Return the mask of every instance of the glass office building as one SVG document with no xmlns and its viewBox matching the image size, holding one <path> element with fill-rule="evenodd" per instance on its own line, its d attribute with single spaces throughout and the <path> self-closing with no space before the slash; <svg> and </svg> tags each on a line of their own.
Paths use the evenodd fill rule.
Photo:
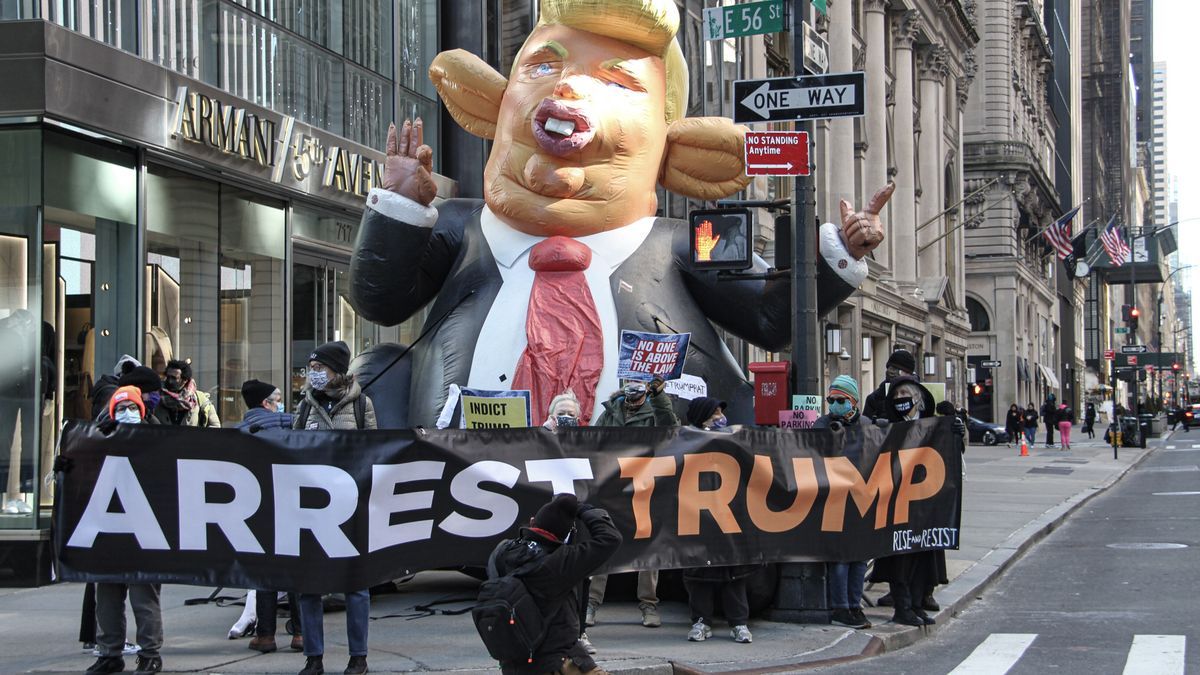
<svg viewBox="0 0 1200 675">
<path fill-rule="evenodd" d="M 433 0 L 0 0 L 0 77 L 6 84 L 0 107 L 0 492 L 0 586 L 47 583 L 52 483 L 46 481 L 63 421 L 92 418 L 91 386 L 127 353 L 160 370 L 172 358 L 190 359 L 198 387 L 210 393 L 224 422 L 234 423 L 242 417 L 241 382 L 252 377 L 276 383 L 291 406 L 304 379 L 307 354 L 318 343 L 341 338 L 357 353 L 380 342 L 411 343 L 422 316 L 398 327 L 382 328 L 358 317 L 347 301 L 349 260 L 366 192 L 381 179 L 386 126 L 395 117 L 422 115 L 437 136 L 437 103 L 425 71 L 437 48 L 438 3 Z"/>
</svg>

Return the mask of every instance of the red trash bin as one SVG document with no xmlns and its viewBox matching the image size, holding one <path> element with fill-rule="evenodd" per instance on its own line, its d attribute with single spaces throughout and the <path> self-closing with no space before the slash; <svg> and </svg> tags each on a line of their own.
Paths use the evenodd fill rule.
<svg viewBox="0 0 1200 675">
<path fill-rule="evenodd" d="M 755 423 L 759 425 L 779 425 L 779 411 L 791 409 L 789 385 L 790 362 L 784 360 L 778 362 L 753 362 L 748 365 L 748 369 L 754 375 Z"/>
</svg>

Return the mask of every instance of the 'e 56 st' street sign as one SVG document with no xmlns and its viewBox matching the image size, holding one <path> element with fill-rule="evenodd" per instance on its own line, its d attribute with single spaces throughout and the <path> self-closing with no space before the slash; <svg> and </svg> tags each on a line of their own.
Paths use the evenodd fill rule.
<svg viewBox="0 0 1200 675">
<path fill-rule="evenodd" d="M 714 40 L 760 34 L 780 32 L 784 30 L 784 0 L 764 0 L 764 1 L 710 8 L 705 9 L 703 13 L 703 31 L 705 40 Z"/>
<path fill-rule="evenodd" d="M 865 77 L 863 72 L 847 73 L 734 81 L 733 122 L 741 123 L 781 122 L 865 115 Z"/>
</svg>

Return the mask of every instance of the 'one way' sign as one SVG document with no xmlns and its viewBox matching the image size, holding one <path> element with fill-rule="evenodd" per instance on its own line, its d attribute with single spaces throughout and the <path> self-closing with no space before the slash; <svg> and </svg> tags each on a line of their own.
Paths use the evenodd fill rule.
<svg viewBox="0 0 1200 675">
<path fill-rule="evenodd" d="M 865 77 L 863 72 L 735 81 L 733 121 L 737 123 L 755 123 L 793 121 L 865 115 Z"/>
</svg>

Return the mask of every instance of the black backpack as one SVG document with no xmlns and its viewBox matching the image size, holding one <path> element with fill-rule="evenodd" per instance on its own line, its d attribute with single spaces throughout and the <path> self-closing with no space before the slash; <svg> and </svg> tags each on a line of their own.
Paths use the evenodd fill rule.
<svg viewBox="0 0 1200 675">
<path fill-rule="evenodd" d="M 542 560 L 540 556 L 502 576 L 497 576 L 495 557 L 502 547 L 497 547 L 488 562 L 489 579 L 480 586 L 477 601 L 471 612 L 475 626 L 490 655 L 502 664 L 533 664 L 535 653 L 545 638 L 549 625 L 547 617 L 538 606 L 520 576 L 533 569 Z"/>
</svg>

